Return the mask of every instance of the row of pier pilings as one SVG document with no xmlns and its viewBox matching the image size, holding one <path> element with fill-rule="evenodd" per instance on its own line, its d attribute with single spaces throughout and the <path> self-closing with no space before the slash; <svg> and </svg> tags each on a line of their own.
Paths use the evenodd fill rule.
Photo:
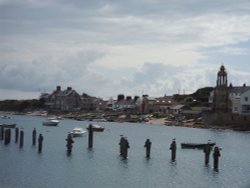
<svg viewBox="0 0 250 188">
<path fill-rule="evenodd" d="M 7 128 L 1 127 L 0 132 L 1 130 L 0 136 L 0 140 L 4 140 L 4 144 L 7 145 L 11 142 L 11 128 Z M 19 128 L 15 128 L 15 142 L 17 145 L 19 141 L 19 148 L 23 148 L 24 140 L 24 131 L 22 130 L 19 131 Z M 39 134 L 38 139 L 38 153 L 41 153 L 42 151 L 43 135 L 41 134 Z M 36 129 L 34 128 L 32 132 L 32 145 L 34 146 L 36 145 L 37 135 Z"/>
<path fill-rule="evenodd" d="M 127 137 L 120 135 L 119 147 L 120 155 L 123 159 L 127 159 L 128 155 L 128 150 L 130 147 Z M 37 132 L 35 128 L 34 128 L 32 132 L 32 145 L 36 147 L 36 141 L 38 141 L 38 153 L 42 153 L 43 141 L 43 135 L 41 134 L 40 133 L 37 139 Z M 8 128 L 1 127 L 0 131 L 0 140 L 4 140 L 4 144 L 7 145 L 11 142 L 11 130 L 12 129 Z M 23 148 L 24 138 L 24 132 L 23 130 L 19 131 L 19 128 L 15 128 L 15 143 L 19 143 L 19 148 Z M 218 170 L 219 161 L 220 153 L 220 149 L 216 146 L 213 151 L 213 166 L 215 170 Z M 65 139 L 67 143 L 66 142 L 67 154 L 71 155 L 72 151 L 73 145 L 74 142 L 71 133 L 69 133 L 66 139 Z M 95 130 L 94 131 L 93 127 L 91 123 L 88 128 L 88 148 L 93 148 L 93 138 Z M 209 164 L 210 155 L 212 151 L 212 147 L 208 143 L 204 148 L 203 150 L 205 158 L 205 165 Z M 144 145 L 146 153 L 146 158 L 150 159 L 151 155 L 151 149 L 152 143 L 150 139 L 146 139 Z M 171 160 L 174 161 L 176 160 L 176 152 L 177 148 L 175 139 L 173 139 L 169 149 L 171 150 Z"/>
<path fill-rule="evenodd" d="M 128 150 L 130 147 L 127 137 L 120 135 L 119 148 L 120 155 L 123 159 L 127 159 L 128 155 Z M 213 154 L 213 166 L 215 170 L 218 170 L 219 159 L 220 155 L 220 151 L 219 147 L 216 146 L 214 149 Z M 88 147 L 90 150 L 93 146 L 93 136 L 94 130 L 92 124 L 90 124 L 88 128 Z M 209 163 L 210 154 L 212 150 L 212 148 L 209 144 L 209 141 L 205 146 L 203 150 L 203 151 L 205 155 L 205 165 L 208 165 Z M 173 139 L 171 144 L 169 150 L 171 150 L 171 160 L 174 161 L 176 160 L 176 149 L 177 151 L 176 141 L 177 140 Z M 146 158 L 149 159 L 150 159 L 151 155 L 151 150 L 152 142 L 149 140 L 151 139 L 146 139 L 144 145 L 146 152 Z M 74 142 L 70 133 L 69 133 L 66 140 L 67 142 L 66 146 L 67 148 L 67 153 L 70 154 L 71 154 Z"/>
</svg>

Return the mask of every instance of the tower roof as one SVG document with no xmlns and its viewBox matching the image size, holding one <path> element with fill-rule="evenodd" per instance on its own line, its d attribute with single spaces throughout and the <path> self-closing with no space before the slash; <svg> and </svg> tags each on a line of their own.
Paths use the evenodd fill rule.
<svg viewBox="0 0 250 188">
<path fill-rule="evenodd" d="M 225 65 L 221 65 L 220 70 L 218 72 L 218 76 L 226 76 L 227 74 L 226 70 L 224 66 Z"/>
</svg>

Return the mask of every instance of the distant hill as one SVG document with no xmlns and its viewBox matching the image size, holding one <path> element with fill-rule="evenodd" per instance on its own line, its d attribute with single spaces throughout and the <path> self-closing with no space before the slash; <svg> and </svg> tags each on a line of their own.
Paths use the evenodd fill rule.
<svg viewBox="0 0 250 188">
<path fill-rule="evenodd" d="M 184 95 L 176 94 L 173 96 L 175 100 L 176 100 L 181 103 L 192 103 L 191 106 L 206 106 L 208 105 L 208 101 L 210 94 L 210 92 L 214 90 L 214 88 L 212 87 L 204 87 L 199 89 L 195 92 L 191 94 L 187 95 Z"/>
<path fill-rule="evenodd" d="M 15 111 L 22 112 L 32 110 L 40 109 L 44 108 L 44 104 L 43 100 L 32 99 L 30 100 L 8 100 L 0 101 L 0 111 Z"/>
</svg>

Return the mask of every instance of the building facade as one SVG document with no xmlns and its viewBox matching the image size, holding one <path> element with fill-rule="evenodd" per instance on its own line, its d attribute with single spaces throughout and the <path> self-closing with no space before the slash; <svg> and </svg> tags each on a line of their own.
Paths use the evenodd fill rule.
<svg viewBox="0 0 250 188">
<path fill-rule="evenodd" d="M 211 94 L 209 101 L 212 102 L 213 111 L 216 112 L 222 112 L 226 113 L 227 112 L 231 113 L 240 114 L 250 115 L 250 87 L 245 84 L 242 85 L 244 86 L 238 86 L 234 87 L 231 83 L 228 87 L 228 81 L 227 77 L 228 75 L 224 66 L 222 65 L 219 70 L 217 74 L 217 81 L 216 86 L 214 90 Z"/>
</svg>

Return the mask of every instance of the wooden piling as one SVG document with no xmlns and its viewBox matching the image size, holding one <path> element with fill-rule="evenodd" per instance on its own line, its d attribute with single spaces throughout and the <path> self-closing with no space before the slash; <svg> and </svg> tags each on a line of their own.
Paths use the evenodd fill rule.
<svg viewBox="0 0 250 188">
<path fill-rule="evenodd" d="M 213 157 L 214 159 L 214 170 L 218 170 L 219 158 L 221 155 L 220 156 L 220 151 L 218 147 L 216 146 L 214 149 Z"/>
<path fill-rule="evenodd" d="M 69 133 L 66 140 L 67 141 L 66 148 L 67 146 L 67 151 L 68 155 L 70 155 L 72 151 L 73 145 L 74 142 L 70 133 Z"/>
<path fill-rule="evenodd" d="M 1 126 L 1 140 L 4 140 L 4 128 L 5 127 Z"/>
<path fill-rule="evenodd" d="M 88 148 L 92 148 L 93 146 L 93 129 L 91 128 L 93 128 L 92 124 L 89 124 L 88 131 Z"/>
<path fill-rule="evenodd" d="M 19 128 L 15 128 L 15 143 L 19 142 L 18 141 L 19 133 Z"/>
<path fill-rule="evenodd" d="M 119 143 L 119 146 L 120 156 L 123 156 L 123 152 L 122 147 L 124 140 L 124 136 L 123 135 L 119 135 L 121 136 Z"/>
<path fill-rule="evenodd" d="M 36 144 L 36 129 L 34 128 L 32 132 L 32 145 L 35 146 Z M 40 133 L 39 137 L 41 135 Z"/>
<path fill-rule="evenodd" d="M 151 146 L 152 144 L 150 140 L 151 139 L 147 139 L 145 142 L 144 146 L 146 149 L 146 157 L 149 158 L 150 158 L 151 150 Z"/>
<path fill-rule="evenodd" d="M 210 143 L 206 144 L 203 150 L 203 151 L 205 155 L 205 165 L 208 165 L 209 164 L 209 160 L 212 147 L 208 144 Z"/>
<path fill-rule="evenodd" d="M 129 143 L 126 137 L 125 136 L 121 144 L 121 151 L 123 159 L 127 159 L 128 151 L 129 147 L 130 149 Z"/>
<path fill-rule="evenodd" d="M 171 144 L 169 149 L 171 150 L 171 160 L 174 161 L 176 160 L 176 142 L 174 138 Z"/>
<path fill-rule="evenodd" d="M 24 131 L 22 129 L 20 132 L 20 137 L 19 148 L 22 148 L 23 147 L 24 137 Z"/>
<path fill-rule="evenodd" d="M 42 151 L 43 142 L 43 138 L 42 134 L 39 134 L 38 141 L 38 153 L 41 153 Z"/>
<path fill-rule="evenodd" d="M 4 144 L 6 145 L 10 143 L 11 137 L 11 130 L 10 129 L 6 129 L 4 135 Z"/>
</svg>

